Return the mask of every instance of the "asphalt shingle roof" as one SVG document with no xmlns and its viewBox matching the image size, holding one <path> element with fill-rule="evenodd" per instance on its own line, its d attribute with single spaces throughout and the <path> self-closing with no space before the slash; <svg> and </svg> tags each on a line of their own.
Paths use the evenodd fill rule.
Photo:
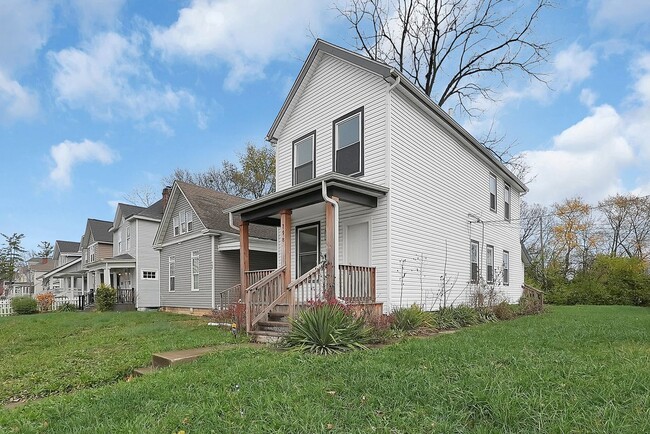
<svg viewBox="0 0 650 434">
<path fill-rule="evenodd" d="M 163 204 L 163 200 L 161 199 L 148 207 L 141 210 L 137 215 L 143 217 L 161 220 L 164 212 Z"/>
<path fill-rule="evenodd" d="M 80 244 L 79 242 L 67 241 L 58 240 L 54 243 L 59 246 L 59 252 L 62 253 L 75 253 L 79 251 Z"/>
<path fill-rule="evenodd" d="M 113 239 L 112 234 L 108 231 L 113 225 L 113 221 L 108 221 L 93 219 L 88 219 L 88 224 L 90 227 L 90 231 L 92 234 L 94 241 L 99 242 L 112 243 Z"/>
</svg>

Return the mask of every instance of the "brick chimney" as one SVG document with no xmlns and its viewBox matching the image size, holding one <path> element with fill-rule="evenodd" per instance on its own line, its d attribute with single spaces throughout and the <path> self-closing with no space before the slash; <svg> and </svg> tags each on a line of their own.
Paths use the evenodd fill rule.
<svg viewBox="0 0 650 434">
<path fill-rule="evenodd" d="M 172 187 L 170 186 L 165 186 L 162 191 L 162 201 L 163 211 L 166 207 L 171 193 Z"/>
</svg>

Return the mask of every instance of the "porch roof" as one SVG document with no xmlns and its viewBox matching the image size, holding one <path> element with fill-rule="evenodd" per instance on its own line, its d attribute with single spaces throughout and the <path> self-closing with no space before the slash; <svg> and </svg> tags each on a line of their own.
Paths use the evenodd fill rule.
<svg viewBox="0 0 650 434">
<path fill-rule="evenodd" d="M 40 277 L 44 279 L 64 277 L 80 275 L 82 274 L 81 267 L 81 257 L 55 268 L 49 272 Z"/>
<path fill-rule="evenodd" d="M 377 206 L 377 199 L 383 196 L 390 190 L 386 187 L 371 183 L 346 175 L 330 172 L 286 189 L 276 192 L 255 200 L 247 202 L 225 209 L 223 213 L 232 213 L 240 216 L 242 221 L 252 222 L 269 225 L 280 226 L 279 220 L 271 217 L 286 209 L 295 209 L 318 203 L 323 202 L 322 191 L 322 182 L 325 181 L 328 195 L 337 197 L 342 201 L 361 205 L 373 208 Z"/>
</svg>

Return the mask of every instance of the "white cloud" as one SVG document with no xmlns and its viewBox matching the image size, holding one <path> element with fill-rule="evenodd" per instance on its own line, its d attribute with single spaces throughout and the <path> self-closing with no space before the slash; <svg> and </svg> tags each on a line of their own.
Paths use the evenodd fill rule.
<svg viewBox="0 0 650 434">
<path fill-rule="evenodd" d="M 141 39 L 136 35 L 130 39 L 116 33 L 108 32 L 95 37 L 81 48 L 69 48 L 49 55 L 55 70 L 53 82 L 58 101 L 72 108 L 84 108 L 96 117 L 106 119 L 117 117 L 141 119 L 158 112 L 174 112 L 184 105 L 192 105 L 194 101 L 192 95 L 183 90 L 175 90 L 156 81 L 151 71 L 142 59 Z"/>
<path fill-rule="evenodd" d="M 0 69 L 12 74 L 15 70 L 27 65 L 33 61 L 37 51 L 43 47 L 49 38 L 52 16 L 52 3 L 44 1 L 22 0 L 4 0 L 0 9 L 0 55 Z"/>
<path fill-rule="evenodd" d="M 592 15 L 592 23 L 599 28 L 606 28 L 613 33 L 623 33 L 634 28 L 639 25 L 646 25 L 650 24 L 650 2 L 647 0 L 626 0 L 624 3 L 619 0 L 590 0 L 588 8 Z"/>
<path fill-rule="evenodd" d="M 588 88 L 583 88 L 585 89 L 582 89 L 580 94 L 579 99 L 581 103 L 588 107 L 593 107 L 597 99 L 597 94 L 592 90 Z"/>
<path fill-rule="evenodd" d="M 593 68 L 596 64 L 596 55 L 592 50 L 583 48 L 575 42 L 565 49 L 557 53 L 553 61 L 554 71 L 552 75 L 551 87 L 555 87 L 559 90 L 570 90 L 574 84 L 579 83 L 590 77 Z"/>
<path fill-rule="evenodd" d="M 50 155 L 55 165 L 49 174 L 49 178 L 57 188 L 67 188 L 71 186 L 71 173 L 75 165 L 88 162 L 97 162 L 105 165 L 113 163 L 118 157 L 116 153 L 106 145 L 100 142 L 85 140 L 81 142 L 72 142 L 67 140 L 59 144 L 52 146 L 50 150 Z"/>
<path fill-rule="evenodd" d="M 228 66 L 229 71 L 224 83 L 225 88 L 233 90 L 239 88 L 242 83 L 264 77 L 264 67 L 272 61 L 286 59 L 295 51 L 300 51 L 313 42 L 308 36 L 308 28 L 317 33 L 327 15 L 323 10 L 323 3 L 300 0 L 280 0 L 276 1 L 258 0 L 193 0 L 189 6 L 180 10 L 178 20 L 169 27 L 157 27 L 151 30 L 152 45 L 169 58 L 188 58 L 199 63 L 216 61 Z"/>
<path fill-rule="evenodd" d="M 33 116 L 38 112 L 39 108 L 38 98 L 34 92 L 22 86 L 17 81 L 9 79 L 0 69 L 0 120 L 10 121 L 21 118 L 28 118 Z"/>
<path fill-rule="evenodd" d="M 83 34 L 88 35 L 94 34 L 99 30 L 109 30 L 115 28 L 119 23 L 119 14 L 126 0 L 71 0 L 71 4 L 78 18 L 80 30 Z"/>
</svg>

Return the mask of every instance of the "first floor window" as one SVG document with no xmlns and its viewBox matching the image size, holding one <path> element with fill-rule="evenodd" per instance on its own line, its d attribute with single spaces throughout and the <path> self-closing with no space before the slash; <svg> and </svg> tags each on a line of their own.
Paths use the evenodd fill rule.
<svg viewBox="0 0 650 434">
<path fill-rule="evenodd" d="M 169 291 L 171 292 L 175 291 L 175 256 L 170 256 L 169 259 Z"/>
<path fill-rule="evenodd" d="M 336 172 L 347 175 L 359 175 L 363 174 L 363 107 L 351 113 L 344 116 L 334 121 L 334 167 Z"/>
<path fill-rule="evenodd" d="M 297 277 L 301 276 L 313 268 L 318 264 L 320 239 L 319 241 L 320 226 L 318 223 L 296 228 L 297 252 Z"/>
<path fill-rule="evenodd" d="M 494 283 L 494 247 L 490 245 L 486 245 L 486 268 L 487 273 L 486 277 L 487 283 Z"/>
<path fill-rule="evenodd" d="M 142 270 L 142 279 L 147 280 L 155 280 L 156 278 L 156 271 L 152 270 Z"/>
<path fill-rule="evenodd" d="M 509 252 L 507 251 L 503 251 L 503 285 L 509 285 Z"/>
<path fill-rule="evenodd" d="M 300 138 L 293 142 L 293 184 L 295 185 L 308 180 L 314 178 L 315 174 L 314 160 L 315 150 L 315 131 L 305 136 Z"/>
<path fill-rule="evenodd" d="M 191 291 L 199 291 L 199 252 L 194 250 L 191 254 Z"/>
<path fill-rule="evenodd" d="M 479 243 L 476 241 L 471 241 L 470 254 L 471 263 L 470 272 L 470 277 L 471 283 L 478 283 L 479 279 Z"/>
</svg>

